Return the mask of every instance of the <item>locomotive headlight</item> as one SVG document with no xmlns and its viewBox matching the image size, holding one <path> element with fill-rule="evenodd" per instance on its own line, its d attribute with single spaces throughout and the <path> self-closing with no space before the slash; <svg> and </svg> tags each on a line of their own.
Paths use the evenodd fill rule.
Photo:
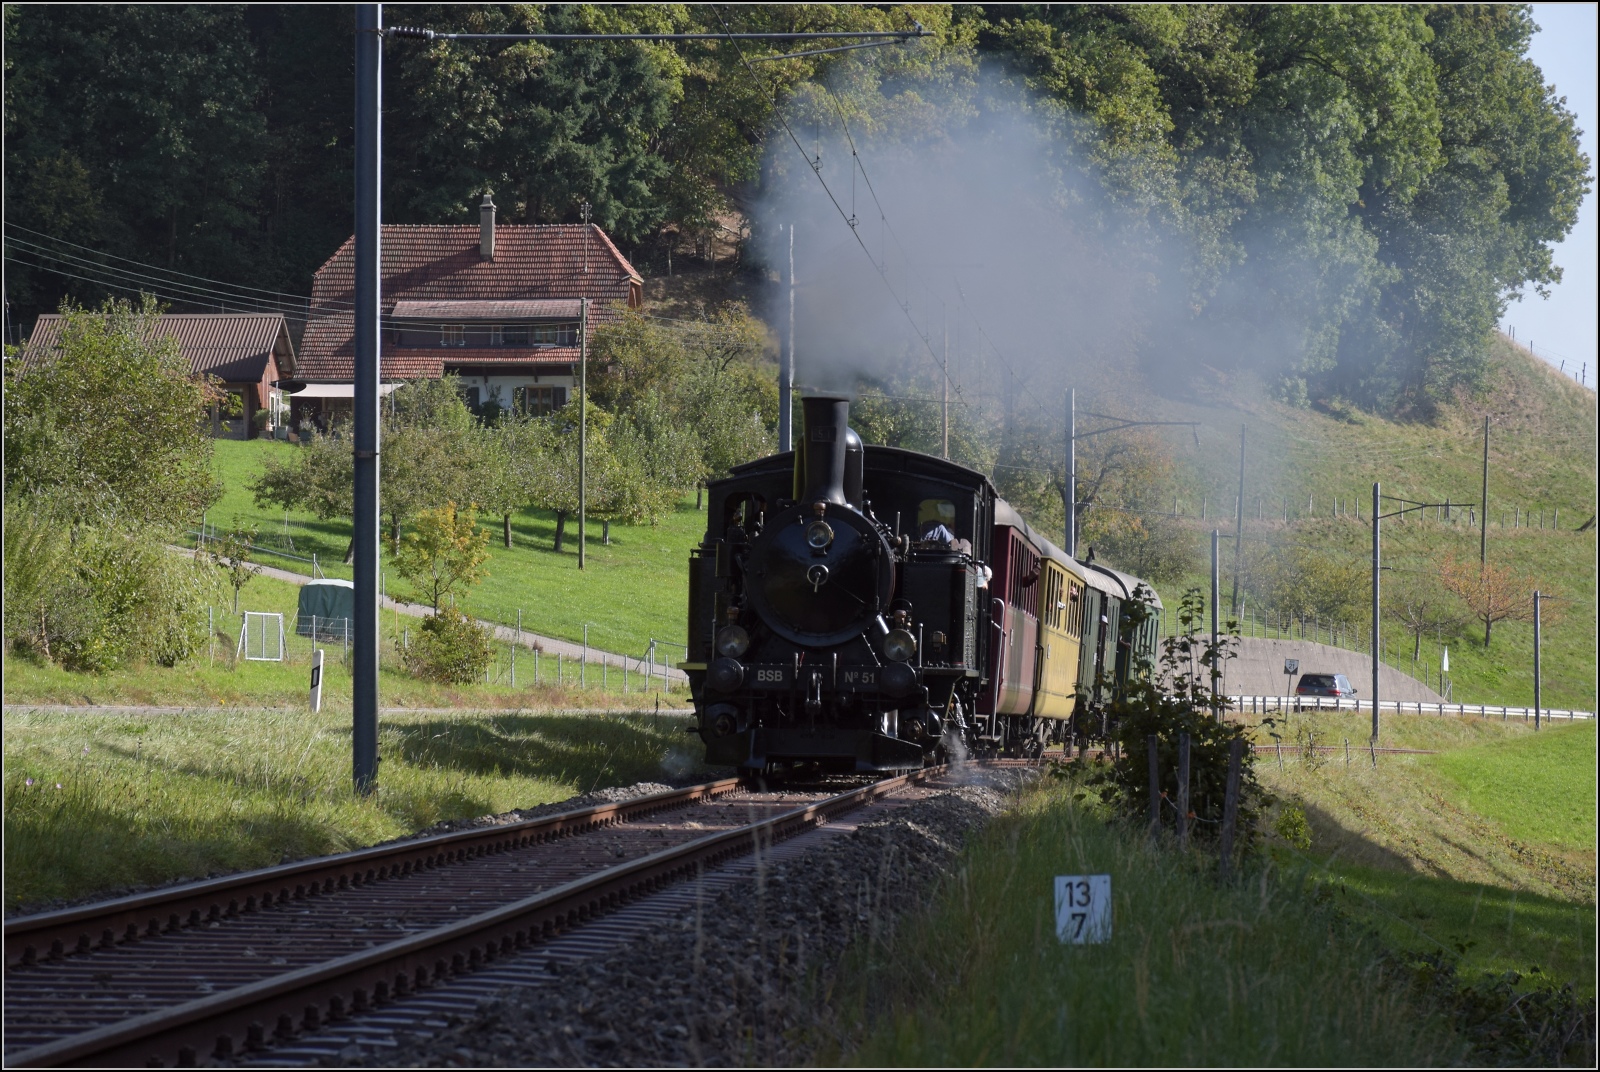
<svg viewBox="0 0 1600 1072">
<path fill-rule="evenodd" d="M 806 542 L 815 551 L 822 551 L 827 549 L 834 540 L 834 530 L 826 521 L 819 519 L 810 523 L 806 529 Z"/>
<path fill-rule="evenodd" d="M 908 630 L 901 628 L 892 629 L 882 643 L 885 656 L 890 660 L 896 662 L 907 662 L 915 656 L 917 648 L 916 640 Z"/>
<path fill-rule="evenodd" d="M 718 631 L 715 638 L 715 647 L 719 655 L 735 659 L 742 657 L 748 650 L 750 643 L 749 634 L 739 625 L 729 625 Z"/>
</svg>

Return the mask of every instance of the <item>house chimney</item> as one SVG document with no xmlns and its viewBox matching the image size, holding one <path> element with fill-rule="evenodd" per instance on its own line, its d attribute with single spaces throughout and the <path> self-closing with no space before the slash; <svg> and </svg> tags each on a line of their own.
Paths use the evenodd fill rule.
<svg viewBox="0 0 1600 1072">
<path fill-rule="evenodd" d="M 490 192 L 486 191 L 480 209 L 480 259 L 493 261 L 495 249 L 495 206 Z"/>
</svg>

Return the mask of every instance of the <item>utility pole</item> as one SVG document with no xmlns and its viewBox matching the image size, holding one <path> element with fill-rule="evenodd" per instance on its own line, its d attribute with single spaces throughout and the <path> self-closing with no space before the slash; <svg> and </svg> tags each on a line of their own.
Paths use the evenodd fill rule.
<svg viewBox="0 0 1600 1072">
<path fill-rule="evenodd" d="M 382 7 L 379 3 L 357 5 L 356 64 L 354 275 L 354 384 L 353 539 L 354 583 L 352 674 L 353 683 L 352 742 L 353 778 L 356 791 L 365 795 L 374 789 L 377 775 L 379 595 L 379 481 L 380 411 L 379 407 L 381 266 L 381 147 Z"/>
<path fill-rule="evenodd" d="M 1481 503 L 1480 513 L 1482 520 L 1480 535 L 1480 567 L 1486 567 L 1486 543 L 1488 523 L 1487 479 L 1488 463 L 1489 439 L 1489 417 L 1485 414 L 1484 423 L 1484 441 L 1482 471 L 1482 482 L 1480 499 Z"/>
<path fill-rule="evenodd" d="M 1067 399 L 1066 432 L 1066 490 L 1065 550 L 1069 558 L 1077 559 L 1076 495 L 1075 424 L 1075 388 L 1069 388 Z"/>
<path fill-rule="evenodd" d="M 578 566 L 581 571 L 586 568 L 586 416 L 587 406 L 586 383 L 587 351 L 587 323 L 589 299 L 585 297 L 581 299 L 580 310 L 579 414 L 580 432 L 579 452 Z"/>
<path fill-rule="evenodd" d="M 1213 528 L 1211 535 L 1211 650 L 1214 661 L 1212 665 L 1211 687 L 1213 698 L 1213 716 L 1220 718 L 1220 705 L 1216 703 L 1222 684 L 1220 675 L 1221 663 L 1219 656 L 1220 631 L 1219 624 L 1219 550 L 1220 532 Z"/>
<path fill-rule="evenodd" d="M 1240 612 L 1239 595 L 1239 581 L 1242 547 L 1242 521 L 1243 517 L 1245 458 L 1245 426 L 1241 423 L 1240 438 L 1240 451 L 1238 493 L 1236 508 L 1235 553 L 1234 557 L 1231 612 L 1236 618 Z"/>
<path fill-rule="evenodd" d="M 1375 748 L 1379 734 L 1380 623 L 1380 484 L 1375 482 L 1372 491 L 1372 540 L 1371 563 L 1372 570 L 1371 593 L 1371 648 L 1372 666 L 1371 685 L 1373 708 L 1371 741 Z"/>
<path fill-rule="evenodd" d="M 947 318 L 943 304 L 941 307 L 941 314 L 943 338 L 943 408 L 942 435 L 942 458 L 949 460 L 950 379 L 949 370 L 949 343 Z"/>
<path fill-rule="evenodd" d="M 1109 426 L 1082 433 L 1076 431 L 1075 389 L 1070 389 L 1068 396 L 1066 439 L 1067 468 L 1064 495 L 1067 508 L 1066 538 L 1068 555 L 1076 558 L 1077 529 L 1076 520 L 1076 487 L 1075 444 L 1076 438 L 1085 438 L 1136 427 L 1177 426 L 1189 427 L 1194 435 L 1197 448 L 1199 444 L 1197 429 L 1200 422 L 1180 421 L 1138 421 L 1086 411 L 1086 415 L 1101 420 L 1117 422 Z"/>
<path fill-rule="evenodd" d="M 789 223 L 788 228 L 788 310 L 785 345 L 781 349 L 779 394 L 779 451 L 793 450 L 792 433 L 795 329 L 795 312 L 794 223 Z"/>
<path fill-rule="evenodd" d="M 1536 590 L 1533 596 L 1534 664 L 1534 727 L 1537 732 L 1540 728 L 1540 721 L 1542 704 L 1541 675 L 1541 603 L 1542 599 L 1541 592 Z"/>
</svg>

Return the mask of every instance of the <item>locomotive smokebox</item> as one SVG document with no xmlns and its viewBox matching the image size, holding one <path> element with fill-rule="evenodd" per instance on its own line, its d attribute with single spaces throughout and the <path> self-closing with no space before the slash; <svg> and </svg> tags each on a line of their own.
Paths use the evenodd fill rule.
<svg viewBox="0 0 1600 1072">
<path fill-rule="evenodd" d="M 832 397 L 806 397 L 803 401 L 804 432 L 801 447 L 796 456 L 796 500 L 807 504 L 822 501 L 840 505 L 848 504 L 845 488 L 846 458 L 849 441 L 854 434 L 848 427 L 849 399 Z"/>
</svg>

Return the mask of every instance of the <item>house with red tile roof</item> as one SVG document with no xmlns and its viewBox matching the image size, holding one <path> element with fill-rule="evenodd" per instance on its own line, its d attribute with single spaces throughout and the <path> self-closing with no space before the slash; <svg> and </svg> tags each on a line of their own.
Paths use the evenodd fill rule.
<svg viewBox="0 0 1600 1072">
<path fill-rule="evenodd" d="M 496 226 L 493 199 L 485 195 L 478 225 L 383 225 L 381 233 L 381 308 L 380 379 L 386 383 L 454 374 L 460 377 L 469 403 L 482 408 L 492 405 L 538 414 L 563 406 L 575 383 L 581 298 L 590 298 L 590 328 L 642 303 L 642 278 L 600 227 L 590 224 Z M 292 396 L 296 423 L 309 418 L 320 424 L 348 407 L 354 376 L 354 241 L 352 237 L 315 274 L 308 322 L 298 357 L 296 379 L 307 385 Z"/>
<path fill-rule="evenodd" d="M 294 368 L 295 353 L 283 314 L 228 313 L 214 314 L 164 314 L 156 322 L 156 332 L 175 340 L 193 375 L 218 381 L 233 400 L 211 407 L 211 435 L 220 438 L 245 439 L 264 433 L 270 435 L 287 426 L 287 403 L 276 383 Z M 41 314 L 25 345 L 24 366 L 47 360 L 59 345 L 65 318 L 58 314 Z M 266 423 L 257 425 L 253 416 L 263 409 L 269 413 Z"/>
</svg>

